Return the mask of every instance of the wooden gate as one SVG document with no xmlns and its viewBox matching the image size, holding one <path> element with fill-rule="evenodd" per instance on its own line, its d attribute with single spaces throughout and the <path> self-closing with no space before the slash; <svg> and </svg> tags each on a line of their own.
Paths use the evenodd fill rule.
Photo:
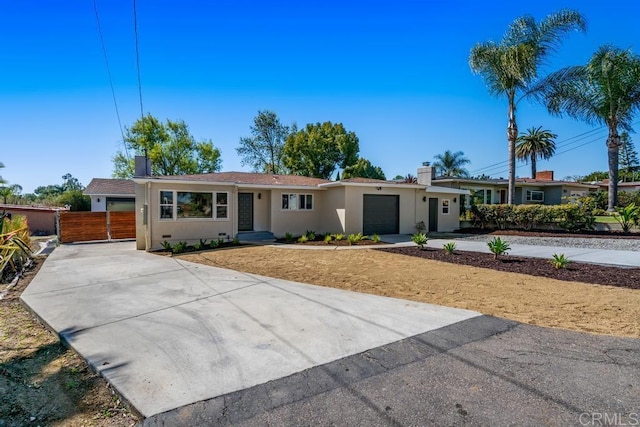
<svg viewBox="0 0 640 427">
<path fill-rule="evenodd" d="M 60 239 L 61 243 L 103 240 L 135 238 L 135 211 L 119 212 L 78 212 L 60 211 L 59 221 Z"/>
</svg>

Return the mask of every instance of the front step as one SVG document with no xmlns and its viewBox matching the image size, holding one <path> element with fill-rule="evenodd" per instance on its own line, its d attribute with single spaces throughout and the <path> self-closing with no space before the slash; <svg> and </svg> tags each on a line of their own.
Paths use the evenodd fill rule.
<svg viewBox="0 0 640 427">
<path fill-rule="evenodd" d="M 253 231 L 249 232 L 240 232 L 235 236 L 241 241 L 271 241 L 276 240 L 272 232 L 266 231 Z"/>
</svg>

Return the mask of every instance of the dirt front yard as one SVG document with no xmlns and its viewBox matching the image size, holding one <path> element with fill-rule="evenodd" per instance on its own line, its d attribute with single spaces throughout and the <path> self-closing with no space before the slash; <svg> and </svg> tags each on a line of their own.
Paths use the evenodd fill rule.
<svg viewBox="0 0 640 427">
<path fill-rule="evenodd" d="M 572 282 L 429 260 L 370 249 L 346 250 L 303 250 L 284 247 L 256 246 L 181 255 L 179 259 L 278 278 L 318 285 L 473 310 L 486 314 L 510 319 L 535 325 L 568 329 L 578 331 L 640 338 L 640 290 Z"/>
</svg>

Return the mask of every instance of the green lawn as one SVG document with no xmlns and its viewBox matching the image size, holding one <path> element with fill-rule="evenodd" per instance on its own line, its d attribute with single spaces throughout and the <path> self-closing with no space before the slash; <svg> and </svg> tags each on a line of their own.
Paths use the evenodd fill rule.
<svg viewBox="0 0 640 427">
<path fill-rule="evenodd" d="M 614 216 L 608 216 L 604 215 L 606 216 L 596 216 L 596 222 L 599 223 L 618 223 Z"/>
</svg>

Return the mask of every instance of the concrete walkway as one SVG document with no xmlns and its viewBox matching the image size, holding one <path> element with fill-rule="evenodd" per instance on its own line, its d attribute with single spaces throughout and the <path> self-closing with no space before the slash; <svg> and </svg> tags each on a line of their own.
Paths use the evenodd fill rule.
<svg viewBox="0 0 640 427">
<path fill-rule="evenodd" d="M 145 417 L 256 386 L 378 347 L 481 315 L 475 312 L 296 283 L 191 263 L 135 250 L 135 242 L 59 246 L 53 251 L 22 296 L 25 304 L 102 375 Z"/>
<path fill-rule="evenodd" d="M 580 262 L 629 267 L 640 267 L 640 253 L 633 251 L 611 250 L 548 246 L 517 244 L 513 244 L 508 252 L 509 255 L 551 259 L 554 254 L 563 254 L 572 261 Z M 285 247 L 306 250 L 350 250 L 410 246 L 416 245 L 411 240 L 411 235 L 386 235 L 381 237 L 382 241 L 390 243 L 389 245 L 369 246 L 358 246 L 300 245 L 288 245 Z M 441 249 L 445 243 L 455 242 L 457 250 L 490 253 L 486 242 L 468 240 L 461 238 L 452 238 L 448 239 L 430 238 L 426 247 Z M 508 242 L 508 237 L 501 237 Z"/>
</svg>

